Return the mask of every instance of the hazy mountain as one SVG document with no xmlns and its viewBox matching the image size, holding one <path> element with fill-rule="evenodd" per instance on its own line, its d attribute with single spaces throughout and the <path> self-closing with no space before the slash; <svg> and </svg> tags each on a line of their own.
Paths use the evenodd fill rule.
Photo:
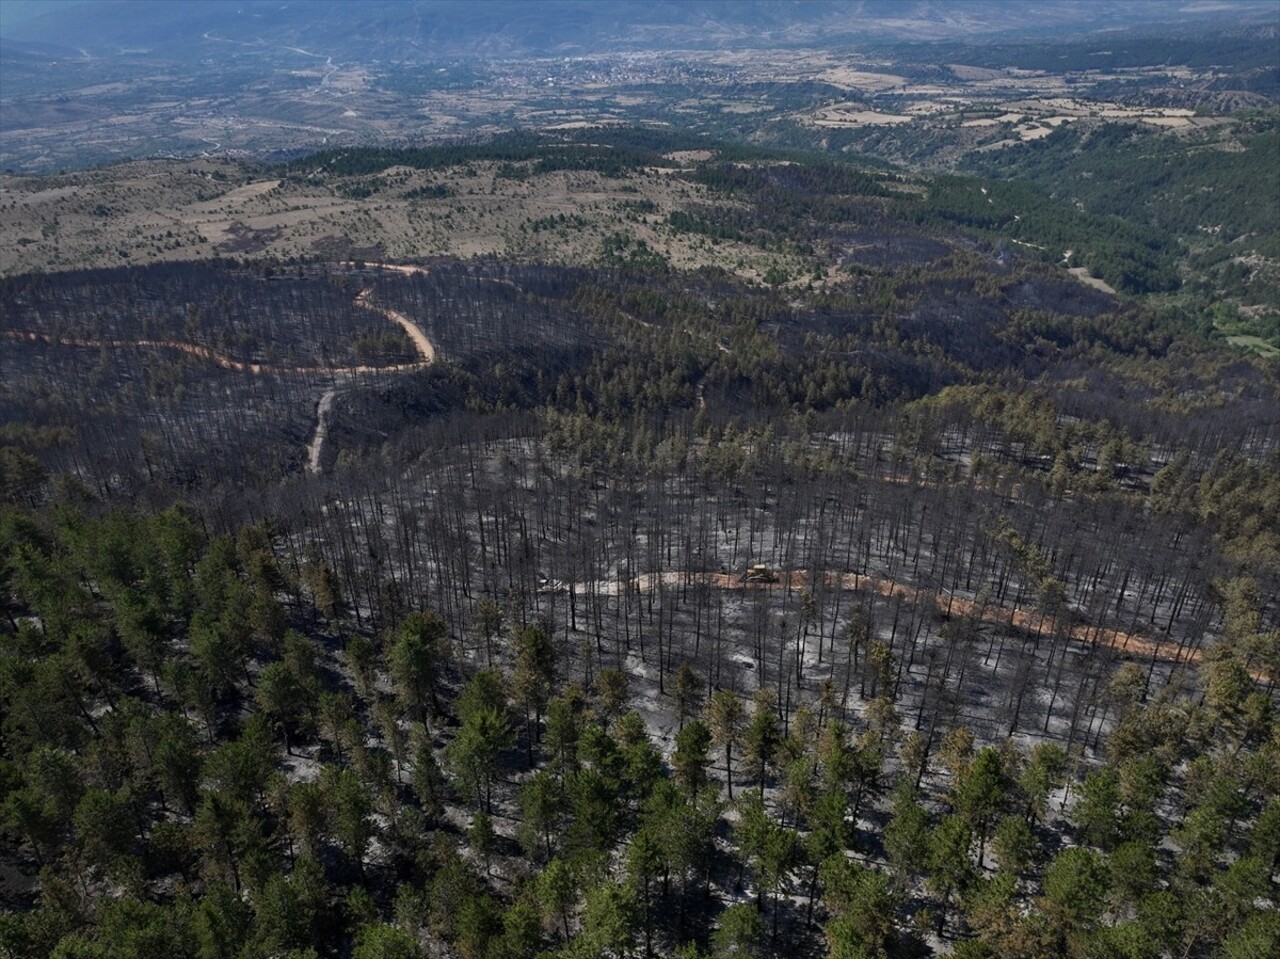
<svg viewBox="0 0 1280 959">
<path fill-rule="evenodd" d="M 735 105 L 763 123 L 844 95 L 837 85 L 802 86 L 843 59 L 864 57 L 873 73 L 892 61 L 913 78 L 951 83 L 956 77 L 940 63 L 1044 71 L 1087 70 L 1102 66 L 1160 70 L 1174 63 L 1223 72 L 1231 103 L 1243 103 L 1240 94 L 1270 96 L 1280 10 L 1272 0 L 1118 0 L 1091 2 L 1076 0 L 577 0 L 120 0 L 0 0 L 0 168 L 37 171 L 137 157 L 226 152 L 256 154 L 348 144 L 428 139 L 592 119 L 691 123 L 688 114 L 668 114 L 680 97 L 756 97 Z M 788 51 L 783 57 L 738 55 L 773 49 Z M 712 105 L 703 119 L 715 119 L 721 107 Z"/>
<path fill-rule="evenodd" d="M 1082 3 L 1077 0 L 907 0 L 746 0 L 732 3 L 715 0 L 495 0 L 479 3 L 468 0 L 368 0 L 356 3 L 345 0 L 247 0 L 239 3 L 199 0 L 178 3 L 147 0 L 15 3 L 9 0 L 0 19 L 0 36 L 11 41 L 54 43 L 79 49 L 85 57 L 102 57 L 126 53 L 171 58 L 198 57 L 228 59 L 274 48 L 290 48 L 337 58 L 411 59 L 459 55 L 510 56 L 566 55 L 634 49 L 843 44 L 904 39 L 951 39 L 1000 35 L 1079 32 L 1211 18 L 1219 22 L 1275 19 L 1275 5 L 1267 0 L 1183 0 L 1167 3 L 1127 0 Z"/>
</svg>

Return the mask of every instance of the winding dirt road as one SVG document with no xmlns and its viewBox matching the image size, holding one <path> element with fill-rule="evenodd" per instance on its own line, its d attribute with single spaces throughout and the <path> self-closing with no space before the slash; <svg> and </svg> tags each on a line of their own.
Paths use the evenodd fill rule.
<svg viewBox="0 0 1280 959">
<path fill-rule="evenodd" d="M 779 571 L 774 582 L 746 582 L 739 574 L 673 571 L 643 574 L 630 580 L 631 588 L 641 592 L 649 591 L 660 585 L 676 587 L 686 583 L 704 585 L 721 590 L 766 590 L 785 589 L 806 590 L 819 578 L 826 588 L 876 593 L 885 597 L 900 597 L 914 603 L 931 598 L 936 608 L 948 616 L 969 616 L 988 624 L 1013 628 L 1040 638 L 1054 633 L 1058 626 L 1054 618 L 1037 612 L 991 605 L 980 606 L 972 601 L 950 593 L 923 590 L 888 579 L 847 572 L 821 571 L 800 570 Z M 1205 659 L 1202 650 L 1157 643 L 1149 637 L 1085 623 L 1070 626 L 1067 634 L 1073 641 L 1112 648 L 1125 655 L 1168 661 L 1176 664 L 1198 665 Z M 622 587 L 619 580 L 611 580 L 592 584 L 602 594 L 616 595 Z M 1268 673 L 1252 670 L 1254 680 L 1265 683 L 1270 681 Z"/>
<path fill-rule="evenodd" d="M 410 365 L 410 367 L 428 365 L 436 360 L 436 352 L 434 346 L 419 326 L 402 313 L 389 308 L 372 306 L 368 302 L 374 287 L 366 287 L 355 298 L 355 305 L 377 312 L 401 327 L 413 343 L 421 358 L 419 363 Z M 380 369 L 393 369 L 393 367 L 384 367 Z"/>
<path fill-rule="evenodd" d="M 412 362 L 377 366 L 365 364 L 342 366 L 290 365 L 260 363 L 238 360 L 210 347 L 185 341 L 144 339 L 133 340 L 62 337 L 31 331 L 0 331 L 0 339 L 19 342 L 38 343 L 77 348 L 96 349 L 145 348 L 177 351 L 212 363 L 221 368 L 250 374 L 309 375 L 342 375 L 404 372 L 420 369 L 435 362 L 438 357 L 434 344 L 414 321 L 399 311 L 370 304 L 373 286 L 366 286 L 355 296 L 353 305 L 379 314 L 399 326 L 409 338 L 419 358 Z M 307 469 L 314 474 L 320 471 L 321 456 L 328 429 L 328 418 L 338 391 L 332 387 L 320 395 L 316 409 L 317 425 L 308 446 Z M 417 275 L 426 273 L 424 268 L 391 264 L 365 264 L 376 268 L 405 275 Z"/>
<path fill-rule="evenodd" d="M 318 402 L 316 411 L 317 423 L 312 439 L 308 446 L 308 471 L 312 473 L 319 473 L 321 468 L 321 456 L 324 442 L 327 436 L 328 422 L 328 416 L 337 392 L 336 388 L 331 388 L 323 393 Z"/>
<path fill-rule="evenodd" d="M 391 371 L 421 368 L 435 362 L 437 358 L 435 347 L 420 327 L 401 312 L 387 308 L 370 305 L 369 300 L 373 290 L 371 286 L 363 289 L 354 300 L 356 305 L 381 314 L 401 327 L 409 337 L 421 359 L 417 363 L 371 368 L 380 371 Z M 320 398 L 317 404 L 317 423 L 312 439 L 308 446 L 308 472 L 321 473 L 321 458 L 328 429 L 328 418 L 337 392 L 336 388 L 330 388 Z M 403 268 L 395 271 L 426 272 L 416 268 Z M 356 368 L 355 372 L 369 372 L 369 368 Z"/>
<path fill-rule="evenodd" d="M 373 287 L 367 287 L 355 299 L 355 305 L 380 314 L 401 326 L 409 337 L 421 359 L 412 362 L 386 365 L 365 364 L 342 366 L 258 363 L 238 360 L 207 346 L 183 341 L 143 339 L 134 340 L 61 337 L 30 331 L 0 331 L 0 338 L 22 342 L 41 342 L 52 345 L 79 348 L 150 348 L 174 350 L 206 360 L 224 369 L 257 374 L 344 374 L 396 372 L 418 369 L 435 362 L 437 355 L 434 346 L 420 327 L 402 313 L 386 308 L 374 306 L 367 303 Z"/>
</svg>

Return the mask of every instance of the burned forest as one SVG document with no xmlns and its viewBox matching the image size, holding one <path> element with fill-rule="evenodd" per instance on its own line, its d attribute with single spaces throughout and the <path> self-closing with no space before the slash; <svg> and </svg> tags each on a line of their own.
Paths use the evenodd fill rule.
<svg viewBox="0 0 1280 959">
<path fill-rule="evenodd" d="M 1022 243 L 987 217 L 987 186 L 822 155 L 720 144 L 675 162 L 659 132 L 623 129 L 432 151 L 343 151 L 265 171 L 287 187 L 418 191 L 406 202 L 452 204 L 458 194 L 412 177 L 459 175 L 534 192 L 567 182 L 601 191 L 592 209 L 513 224 L 508 253 L 395 255 L 340 245 L 287 256 L 254 252 L 76 270 L 11 272 L 0 279 L 0 948 L 15 957 L 301 957 L 517 959 L 521 957 L 1264 957 L 1280 944 L 1280 367 L 1227 344 L 1166 289 L 1108 292 L 1073 275 L 1037 242 L 1096 243 L 1127 277 L 1176 274 L 1175 244 L 1083 212 Z M 1030 193 L 1013 195 L 1023 232 L 1049 217 Z M 543 254 L 561 238 L 593 251 L 574 263 Z"/>
</svg>

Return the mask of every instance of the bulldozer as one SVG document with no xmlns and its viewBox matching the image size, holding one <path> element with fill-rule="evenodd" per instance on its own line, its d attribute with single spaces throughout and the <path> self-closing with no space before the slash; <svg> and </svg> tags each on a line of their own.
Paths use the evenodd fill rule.
<svg viewBox="0 0 1280 959">
<path fill-rule="evenodd" d="M 772 569 L 765 564 L 756 564 L 747 568 L 744 577 L 744 581 L 748 583 L 774 583 L 778 581 L 778 576 Z"/>
</svg>

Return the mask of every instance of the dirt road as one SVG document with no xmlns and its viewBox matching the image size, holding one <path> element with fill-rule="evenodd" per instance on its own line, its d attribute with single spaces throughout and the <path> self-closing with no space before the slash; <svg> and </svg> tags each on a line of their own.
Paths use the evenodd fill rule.
<svg viewBox="0 0 1280 959">
<path fill-rule="evenodd" d="M 183 341 L 146 339 L 128 340 L 59 337 L 32 331 L 1 331 L 0 339 L 91 349 L 143 348 L 173 350 L 208 361 L 221 368 L 250 374 L 323 375 L 390 373 L 418 370 L 437 361 L 437 350 L 423 330 L 405 314 L 395 310 L 370 304 L 373 286 L 362 288 L 353 301 L 356 306 L 379 314 L 401 327 L 409 338 L 419 358 L 412 362 L 379 366 L 363 364 L 346 366 L 278 365 L 238 360 L 207 346 Z M 324 442 L 327 436 L 328 418 L 338 391 L 332 387 L 321 394 L 316 407 L 317 424 L 307 449 L 307 470 L 313 473 L 319 473 Z M 371 265 L 407 276 L 425 273 L 424 268 L 384 264 Z"/>
<path fill-rule="evenodd" d="M 972 601 L 950 593 L 925 591 L 890 579 L 847 572 L 801 570 L 778 571 L 774 582 L 746 582 L 740 574 L 672 571 L 644 574 L 629 580 L 631 587 L 640 592 L 652 591 L 658 584 L 675 587 L 685 583 L 706 585 L 720 590 L 808 590 L 817 577 L 829 589 L 871 592 L 887 597 L 900 597 L 917 604 L 930 597 L 938 610 L 949 616 L 970 616 L 992 625 L 1009 627 L 1041 637 L 1053 634 L 1058 627 L 1057 620 L 1038 612 L 992 605 L 979 606 Z M 1198 665 L 1205 659 L 1202 651 L 1158 643 L 1147 636 L 1086 624 L 1071 625 L 1066 633 L 1074 641 L 1108 647 L 1127 655 L 1157 659 L 1182 664 Z M 594 584 L 598 592 L 615 596 L 622 587 L 621 581 L 611 580 Z M 1270 681 L 1266 673 L 1255 671 L 1250 674 L 1259 682 Z"/>
<path fill-rule="evenodd" d="M 311 441 L 308 446 L 308 471 L 314 473 L 320 472 L 321 456 L 324 441 L 327 435 L 328 416 L 337 392 L 333 387 L 323 393 L 317 404 L 317 425 Z"/>
<path fill-rule="evenodd" d="M 382 315 L 405 330 L 421 359 L 413 362 L 385 365 L 326 366 L 293 364 L 269 364 L 238 360 L 207 346 L 183 341 L 143 339 L 132 340 L 59 337 L 32 331 L 0 331 L 0 338 L 21 342 L 41 342 L 53 345 L 81 348 L 149 348 L 174 350 L 206 360 L 222 368 L 254 374 L 348 374 L 407 371 L 420 368 L 436 361 L 436 350 L 426 334 L 408 317 L 397 311 L 369 305 L 368 300 L 373 288 L 368 286 L 355 297 L 356 305 Z"/>
<path fill-rule="evenodd" d="M 436 358 L 435 348 L 422 329 L 402 313 L 391 309 L 369 305 L 368 301 L 373 291 L 373 287 L 366 287 L 355 299 L 355 304 L 378 313 L 400 326 L 410 338 L 421 358 L 420 366 L 434 362 Z"/>
</svg>

